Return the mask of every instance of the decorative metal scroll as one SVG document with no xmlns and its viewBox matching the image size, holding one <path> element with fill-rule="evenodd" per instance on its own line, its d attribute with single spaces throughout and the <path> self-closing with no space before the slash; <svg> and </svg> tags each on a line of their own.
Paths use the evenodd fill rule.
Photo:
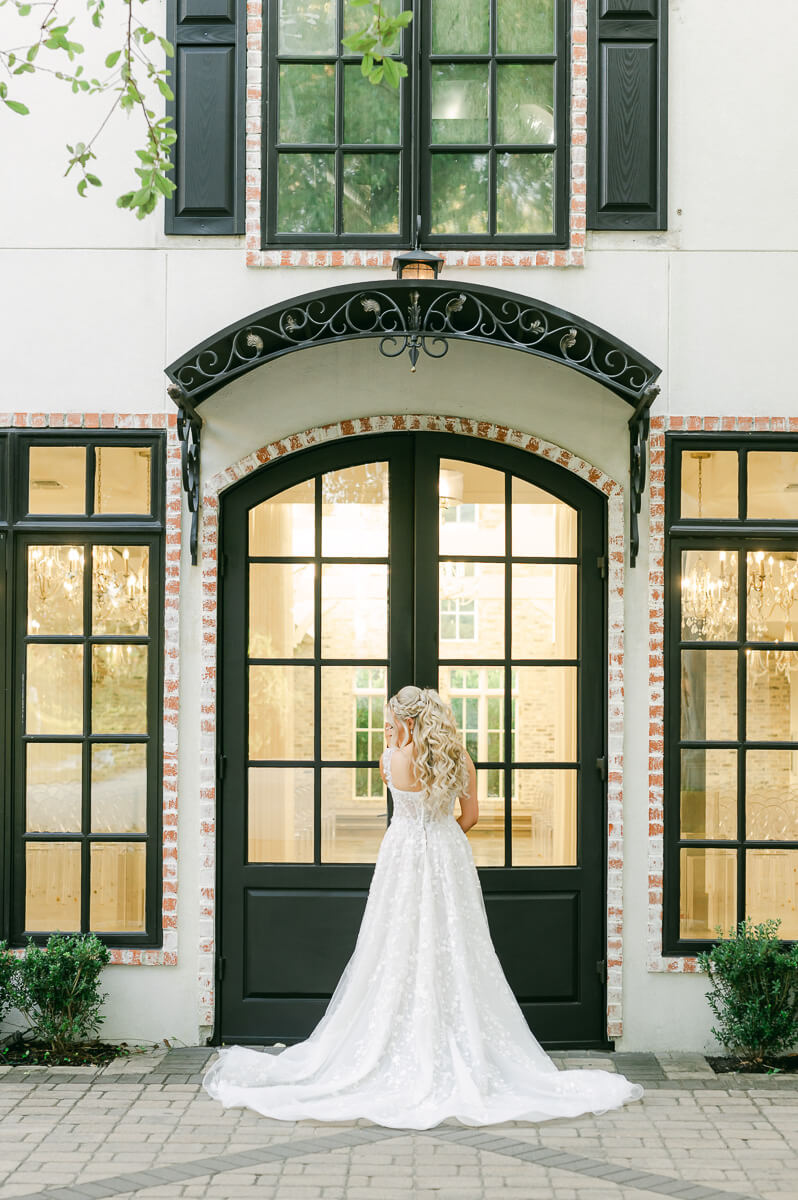
<svg viewBox="0 0 798 1200">
<path fill-rule="evenodd" d="M 630 451 L 630 480 L 629 491 L 630 513 L 630 533 L 629 550 L 630 566 L 634 567 L 639 553 L 639 514 L 641 510 L 647 471 L 647 459 L 646 448 L 649 436 L 650 420 L 650 408 L 660 391 L 659 386 L 651 385 L 643 397 L 640 404 L 629 421 Z"/>
<path fill-rule="evenodd" d="M 376 338 L 381 355 L 391 359 L 407 354 L 413 373 L 421 357 L 444 358 L 452 339 L 492 344 L 536 355 L 578 371 L 625 399 L 636 410 L 630 421 L 632 562 L 637 554 L 637 521 L 645 478 L 645 446 L 648 434 L 648 412 L 657 390 L 654 384 L 661 371 L 653 363 L 591 322 L 532 298 L 471 284 L 450 285 L 444 281 L 388 281 L 367 288 L 350 284 L 311 294 L 268 308 L 226 328 L 177 359 L 165 369 L 174 386 L 169 390 L 181 410 L 184 474 L 195 538 L 198 495 L 199 444 L 201 421 L 195 407 L 236 378 L 287 353 L 351 339 Z"/>
<path fill-rule="evenodd" d="M 197 565 L 198 557 L 198 530 L 200 487 L 200 460 L 202 419 L 185 397 L 180 388 L 173 385 L 169 387 L 168 393 L 178 406 L 177 431 L 181 446 L 181 473 L 183 489 L 186 495 L 191 519 L 189 544 L 192 565 Z"/>
</svg>

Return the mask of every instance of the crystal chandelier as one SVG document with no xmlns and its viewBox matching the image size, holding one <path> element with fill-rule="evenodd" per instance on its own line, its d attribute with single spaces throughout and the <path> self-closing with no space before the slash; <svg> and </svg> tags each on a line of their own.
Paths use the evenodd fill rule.
<svg viewBox="0 0 798 1200">
<path fill-rule="evenodd" d="M 93 596 L 94 618 L 97 624 L 122 626 L 125 633 L 147 633 L 148 600 L 147 557 L 144 557 L 139 571 L 130 567 L 130 549 L 96 545 L 93 549 Z"/>
<path fill-rule="evenodd" d="M 77 547 L 53 546 L 34 546 L 30 548 L 29 565 L 29 590 L 32 594 L 29 598 L 29 607 L 38 609 L 40 613 L 59 599 L 69 609 L 78 608 L 82 602 L 82 582 L 84 562 L 84 555 Z M 41 623 L 31 615 L 29 619 L 29 633 L 37 634 Z"/>
</svg>

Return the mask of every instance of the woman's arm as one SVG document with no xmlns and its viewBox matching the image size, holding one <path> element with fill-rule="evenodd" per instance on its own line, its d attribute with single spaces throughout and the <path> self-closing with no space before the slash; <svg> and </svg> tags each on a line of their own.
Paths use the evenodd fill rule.
<svg viewBox="0 0 798 1200">
<path fill-rule="evenodd" d="M 468 791 L 460 797 L 461 816 L 456 819 L 465 833 L 477 823 L 479 814 L 478 808 L 476 774 L 473 762 L 469 754 L 465 752 L 468 775 Z"/>
</svg>

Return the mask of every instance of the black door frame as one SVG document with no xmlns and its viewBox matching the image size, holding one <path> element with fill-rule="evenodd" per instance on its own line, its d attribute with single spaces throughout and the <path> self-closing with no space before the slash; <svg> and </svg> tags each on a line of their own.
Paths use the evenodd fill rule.
<svg viewBox="0 0 798 1200">
<path fill-rule="evenodd" d="M 324 471 L 391 457 L 397 464 L 443 457 L 462 458 L 524 477 L 579 509 L 581 574 L 578 653 L 583 672 L 579 703 L 579 760 L 582 767 L 580 798 L 595 761 L 593 833 L 600 813 L 602 851 L 589 895 L 603 897 L 598 911 L 581 914 L 593 926 L 588 945 L 582 947 L 580 980 L 594 993 L 599 988 L 601 1025 L 588 1039 L 540 1040 L 552 1049 L 558 1046 L 607 1047 L 606 1018 L 607 873 L 607 793 L 600 774 L 607 743 L 607 604 L 601 557 L 607 548 L 607 497 L 559 465 L 520 449 L 448 433 L 396 432 L 341 439 L 295 453 L 288 459 L 264 467 L 221 496 L 219 556 L 224 566 L 219 599 L 218 677 L 220 698 L 217 737 L 220 756 L 219 807 L 224 812 L 224 795 L 243 795 L 246 749 L 245 695 L 231 706 L 228 698 L 245 684 L 246 672 L 232 654 L 223 652 L 224 632 L 231 616 L 245 639 L 246 613 L 232 613 L 233 596 L 246 605 L 246 546 L 242 555 L 233 530 L 236 518 L 245 538 L 246 523 L 238 511 Z M 413 562 L 403 550 L 400 528 L 391 527 L 391 586 L 405 589 L 421 576 L 420 563 L 437 560 L 437 523 L 423 519 L 426 511 L 436 512 L 438 501 L 434 471 L 421 469 L 414 480 L 412 470 L 392 470 L 392 523 L 414 502 L 415 524 L 413 543 Z M 231 956 L 225 953 L 225 937 L 240 936 L 243 917 L 237 901 L 225 896 L 222 885 L 225 862 L 241 867 L 245 823 L 242 803 L 232 845 L 229 816 L 217 823 L 217 979 L 230 985 Z M 437 662 L 437 622 L 412 620 L 409 612 L 391 614 L 388 687 L 392 690 L 408 679 L 408 665 Z M 351 926 L 356 933 L 373 868 L 370 864 L 325 864 L 352 899 Z M 489 908 L 523 890 L 522 868 L 479 868 Z M 271 864 L 287 891 L 301 890 L 308 865 Z M 217 1045 L 223 1032 L 222 985 L 217 987 L 213 1041 Z M 563 886 L 568 868 L 545 868 L 552 887 Z M 590 511 L 589 554 L 598 549 L 595 563 L 585 556 L 584 512 Z M 588 730 L 584 715 L 590 711 L 603 714 Z M 415 682 L 438 684 L 419 667 Z M 582 828 L 586 804 L 580 801 L 580 854 L 584 843 Z M 584 648 L 592 647 L 591 668 L 585 671 Z M 584 584 L 589 574 L 593 581 L 586 594 Z M 589 593 L 592 602 L 582 605 L 582 597 Z M 265 485 L 268 471 L 274 485 Z"/>
</svg>

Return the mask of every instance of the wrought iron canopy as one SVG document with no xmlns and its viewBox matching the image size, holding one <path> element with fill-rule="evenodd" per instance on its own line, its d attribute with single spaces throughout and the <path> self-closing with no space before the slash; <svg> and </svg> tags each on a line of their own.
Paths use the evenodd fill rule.
<svg viewBox="0 0 798 1200">
<path fill-rule="evenodd" d="M 444 358 L 453 339 L 491 344 L 539 356 L 582 373 L 616 394 L 630 405 L 630 561 L 633 566 L 639 549 L 638 520 L 645 480 L 649 409 L 659 390 L 655 382 L 661 370 L 640 353 L 589 321 L 536 299 L 485 286 L 441 280 L 381 280 L 368 286 L 352 283 L 294 298 L 245 317 L 194 347 L 165 368 L 171 383 L 169 393 L 179 407 L 178 429 L 183 451 L 183 481 L 192 515 L 191 545 L 192 562 L 196 562 L 200 440 L 202 421 L 197 406 L 233 380 L 266 363 L 291 352 L 352 339 L 377 338 L 381 355 L 395 358 L 407 352 L 413 371 L 421 355 Z"/>
</svg>

